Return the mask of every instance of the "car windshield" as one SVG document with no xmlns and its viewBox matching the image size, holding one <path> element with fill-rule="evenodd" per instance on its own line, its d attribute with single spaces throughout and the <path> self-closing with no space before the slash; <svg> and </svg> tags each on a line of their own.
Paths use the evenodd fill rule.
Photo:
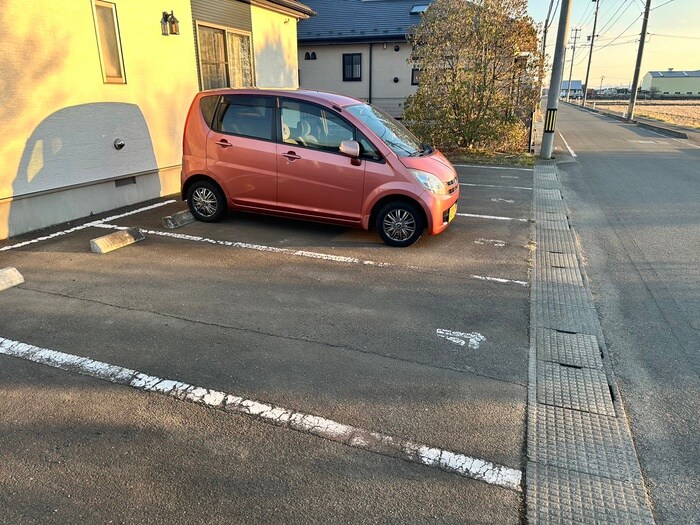
<svg viewBox="0 0 700 525">
<path fill-rule="evenodd" d="M 367 104 L 358 104 L 344 108 L 350 113 L 361 121 L 366 125 L 389 147 L 400 157 L 420 156 L 432 152 L 430 148 L 423 144 L 405 127 L 387 113 L 377 108 Z"/>
</svg>

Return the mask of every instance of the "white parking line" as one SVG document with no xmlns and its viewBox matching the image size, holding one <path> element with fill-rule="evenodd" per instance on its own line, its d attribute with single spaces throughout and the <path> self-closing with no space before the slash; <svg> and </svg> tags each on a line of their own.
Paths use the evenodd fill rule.
<svg viewBox="0 0 700 525">
<path fill-rule="evenodd" d="M 422 271 L 423 267 L 398 265 L 386 262 L 380 262 L 317 252 L 313 252 L 274 247 L 234 241 L 225 241 L 171 232 L 166 232 L 154 230 L 140 229 L 142 233 L 163 237 L 235 248 L 282 254 L 343 263 L 358 264 L 385 268 L 390 267 L 396 268 L 398 267 Z M 474 279 L 499 283 L 513 283 L 523 285 L 522 281 L 472 275 Z M 129 228 L 116 225 L 100 223 L 92 225 L 98 228 L 118 230 L 124 230 Z M 509 219 L 521 221 L 525 219 Z M 488 218 L 494 217 L 484 216 Z"/>
<path fill-rule="evenodd" d="M 436 468 L 519 492 L 522 475 L 520 471 L 455 452 L 414 443 L 405 439 L 382 434 L 351 426 L 318 416 L 294 411 L 227 393 L 191 385 L 180 381 L 160 378 L 129 369 L 79 356 L 34 346 L 0 337 L 0 354 L 18 358 L 100 379 L 109 382 L 127 386 L 146 392 L 158 393 L 211 408 L 253 416 L 265 422 L 309 434 L 373 453 L 390 456 Z"/>
<path fill-rule="evenodd" d="M 482 334 L 475 332 L 466 333 L 457 331 L 453 331 L 445 329 L 436 329 L 436 334 L 439 338 L 443 338 L 453 343 L 463 346 L 467 345 L 471 349 L 475 350 L 479 348 L 482 342 L 483 342 L 487 339 Z"/>
<path fill-rule="evenodd" d="M 480 184 L 472 183 L 459 183 L 460 186 L 481 187 L 496 188 L 503 189 L 507 189 L 526 190 L 531 191 L 534 189 L 531 187 L 507 186 L 499 185 Z"/>
<path fill-rule="evenodd" d="M 0 247 L 0 252 L 23 247 L 29 245 L 48 240 L 65 235 L 91 227 L 98 226 L 106 222 L 132 215 L 156 208 L 176 202 L 175 200 L 169 200 L 144 207 L 128 212 L 83 224 L 69 229 L 53 233 L 49 235 L 43 236 L 11 245 Z"/>
<path fill-rule="evenodd" d="M 528 281 L 512 280 L 501 278 L 492 277 L 475 275 L 471 275 L 472 278 L 485 281 L 503 283 L 511 283 L 520 285 L 526 287 L 528 286 Z"/>
<path fill-rule="evenodd" d="M 458 213 L 455 215 L 464 217 L 477 218 L 499 220 L 508 221 L 529 222 L 529 219 L 517 218 L 498 216 L 482 215 L 476 214 Z"/>
<path fill-rule="evenodd" d="M 457 164 L 453 164 L 453 166 L 458 167 L 478 168 L 483 169 L 511 170 L 523 171 L 527 171 L 532 172 L 533 168 L 506 167 L 492 166 L 479 165 Z"/>
</svg>

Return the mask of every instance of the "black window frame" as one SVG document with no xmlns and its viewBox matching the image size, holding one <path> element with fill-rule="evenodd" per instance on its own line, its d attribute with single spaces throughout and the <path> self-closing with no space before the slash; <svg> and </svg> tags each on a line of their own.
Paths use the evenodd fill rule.
<svg viewBox="0 0 700 525">
<path fill-rule="evenodd" d="M 342 68 L 343 82 L 358 82 L 362 81 L 362 53 L 342 53 Z M 355 66 L 359 66 L 359 75 L 355 77 L 354 72 Z M 350 70 L 350 75 L 347 75 L 349 66 Z M 357 64 L 355 63 L 355 59 L 359 60 Z"/>
<path fill-rule="evenodd" d="M 419 85 L 420 80 L 420 76 L 421 70 L 418 68 L 412 68 L 411 77 L 411 86 L 415 86 Z"/>
<path fill-rule="evenodd" d="M 281 133 L 278 116 L 278 102 L 277 97 L 266 95 L 232 94 L 225 94 L 220 97 L 218 101 L 216 110 L 211 125 L 211 129 L 217 133 L 245 138 L 252 140 L 258 140 L 277 143 Z M 271 109 L 271 135 L 270 139 L 257 136 L 223 130 L 222 126 L 222 122 L 225 112 L 223 108 L 231 105 L 225 103 L 231 99 L 252 99 L 266 100 L 265 108 Z"/>
</svg>

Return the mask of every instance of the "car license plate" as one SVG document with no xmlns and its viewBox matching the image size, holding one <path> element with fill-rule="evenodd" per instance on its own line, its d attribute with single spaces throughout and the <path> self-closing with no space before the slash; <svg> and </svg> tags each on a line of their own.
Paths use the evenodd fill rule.
<svg viewBox="0 0 700 525">
<path fill-rule="evenodd" d="M 450 222 L 455 218 L 457 210 L 457 204 L 455 204 L 450 208 L 448 218 L 448 223 Z"/>
</svg>

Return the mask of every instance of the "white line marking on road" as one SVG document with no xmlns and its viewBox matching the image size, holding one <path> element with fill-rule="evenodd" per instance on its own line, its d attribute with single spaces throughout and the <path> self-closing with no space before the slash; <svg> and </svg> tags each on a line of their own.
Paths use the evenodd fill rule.
<svg viewBox="0 0 700 525">
<path fill-rule="evenodd" d="M 474 241 L 474 243 L 478 245 L 493 244 L 494 247 L 503 247 L 506 245 L 505 241 L 494 239 L 489 239 L 479 238 Z"/>
<path fill-rule="evenodd" d="M 507 167 L 491 166 L 479 165 L 457 164 L 453 164 L 453 166 L 458 167 L 478 168 L 487 169 L 508 170 L 527 171 L 531 172 L 534 170 L 531 168 Z"/>
<path fill-rule="evenodd" d="M 98 227 L 105 222 L 114 220 L 146 211 L 176 202 L 175 200 L 170 200 L 144 207 L 121 214 L 90 222 L 72 228 L 18 243 L 0 248 L 0 252 L 23 247 L 29 245 L 48 240 L 65 235 L 91 227 L 97 226 Z"/>
<path fill-rule="evenodd" d="M 351 426 L 318 416 L 295 411 L 223 392 L 191 385 L 180 381 L 162 378 L 87 358 L 47 349 L 0 337 L 0 354 L 22 359 L 127 386 L 143 391 L 157 393 L 212 408 L 252 416 L 269 423 L 326 439 L 371 452 L 433 467 L 515 491 L 520 491 L 521 471 L 447 450 L 420 445 L 402 438 L 382 434 Z"/>
<path fill-rule="evenodd" d="M 453 331 L 445 329 L 437 329 L 436 334 L 439 338 L 443 338 L 458 345 L 463 346 L 467 345 L 471 349 L 477 350 L 481 344 L 481 343 L 485 341 L 485 337 L 481 334 L 476 332 L 466 333 L 457 331 Z"/>
<path fill-rule="evenodd" d="M 577 157 L 577 156 L 573 149 L 571 148 L 566 140 L 562 134 L 561 131 L 558 130 L 558 132 L 560 136 L 563 141 L 569 152 L 572 157 Z"/>
<path fill-rule="evenodd" d="M 513 176 L 501 175 L 500 178 L 513 179 L 518 179 L 521 177 L 517 176 Z"/>
<path fill-rule="evenodd" d="M 482 184 L 470 183 L 459 183 L 460 186 L 481 187 L 496 188 L 503 189 L 507 189 L 526 190 L 531 191 L 534 189 L 531 187 L 507 186 L 497 185 Z"/>
<path fill-rule="evenodd" d="M 492 277 L 475 275 L 471 275 L 472 278 L 485 281 L 503 283 L 512 283 L 527 287 L 529 282 L 517 280 L 512 280 L 501 278 Z"/>
<path fill-rule="evenodd" d="M 477 214 L 457 213 L 456 215 L 458 216 L 474 218 L 491 219 L 495 220 L 512 221 L 525 222 L 529 222 L 529 219 L 516 218 L 499 216 L 481 215 Z"/>
<path fill-rule="evenodd" d="M 494 202 L 502 202 L 512 204 L 516 201 L 510 199 L 496 198 L 492 198 L 491 201 Z"/>
</svg>

